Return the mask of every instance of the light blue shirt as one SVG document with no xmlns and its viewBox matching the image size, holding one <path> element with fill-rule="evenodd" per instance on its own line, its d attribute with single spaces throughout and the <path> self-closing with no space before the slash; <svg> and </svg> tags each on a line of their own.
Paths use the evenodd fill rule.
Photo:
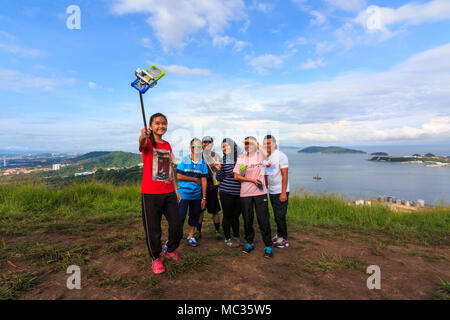
<svg viewBox="0 0 450 320">
<path fill-rule="evenodd" d="M 183 157 L 177 167 L 177 172 L 186 176 L 191 177 L 198 178 L 207 177 L 208 173 L 207 165 L 202 158 L 197 162 L 192 161 L 189 155 L 184 157 Z M 194 182 L 188 181 L 184 181 L 180 180 L 178 184 L 178 191 L 182 200 L 194 200 L 202 198 L 202 191 L 201 186 Z"/>
</svg>

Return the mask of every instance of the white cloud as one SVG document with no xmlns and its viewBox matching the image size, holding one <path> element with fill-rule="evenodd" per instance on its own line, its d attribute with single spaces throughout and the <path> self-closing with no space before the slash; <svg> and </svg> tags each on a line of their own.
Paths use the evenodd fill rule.
<svg viewBox="0 0 450 320">
<path fill-rule="evenodd" d="M 0 31 L 0 36 L 4 37 L 5 38 L 10 41 L 13 41 L 17 38 L 16 37 L 12 35 L 5 31 L 1 30 Z"/>
<path fill-rule="evenodd" d="M 8 69 L 0 69 L 0 88 L 20 92 L 24 91 L 26 89 L 42 89 L 46 91 L 52 91 L 57 87 L 63 85 L 72 85 L 76 82 L 74 78 L 49 78 L 33 76 L 19 72 L 19 71 Z"/>
<path fill-rule="evenodd" d="M 23 57 L 37 57 L 42 56 L 46 54 L 46 52 L 40 49 L 32 48 L 26 48 L 13 43 L 0 43 L 0 51 L 2 51 L 11 54 L 17 55 Z M 8 39 L 14 41 L 14 37 L 6 33 L 2 33 L 2 35 Z"/>
<path fill-rule="evenodd" d="M 182 123 L 194 121 L 196 114 L 207 112 L 210 118 L 204 125 L 213 127 L 218 130 L 224 130 L 230 125 L 242 128 L 249 126 L 254 130 L 278 130 L 284 142 L 295 143 L 306 142 L 337 142 L 341 141 L 364 142 L 407 140 L 424 141 L 450 141 L 450 118 L 448 104 L 450 100 L 450 57 L 450 42 L 449 44 L 419 53 L 390 69 L 379 72 L 348 72 L 326 81 L 301 84 L 290 84 L 259 87 L 255 86 L 237 87 L 191 93 L 177 93 L 180 107 L 193 113 L 183 115 Z M 277 60 L 274 66 L 280 67 L 283 63 L 269 55 L 254 58 L 251 62 L 255 68 L 261 68 L 260 72 L 267 72 L 266 66 Z"/>
<path fill-rule="evenodd" d="M 273 34 L 277 34 L 281 32 L 282 32 L 282 30 L 288 25 L 286 24 L 280 24 L 278 28 L 274 28 L 269 31 Z"/>
<path fill-rule="evenodd" d="M 310 23 L 311 25 L 320 26 L 324 25 L 328 23 L 328 20 L 325 14 L 322 12 L 315 10 L 313 10 L 309 12 L 309 13 L 314 16 L 314 19 L 310 20 Z"/>
<path fill-rule="evenodd" d="M 286 47 L 289 49 L 293 48 L 297 46 L 304 45 L 308 44 L 308 40 L 305 38 L 300 36 L 293 40 L 287 40 L 285 43 Z"/>
<path fill-rule="evenodd" d="M 182 1 L 174 0 L 115 0 L 112 9 L 114 13 L 119 14 L 146 13 L 151 15 L 146 22 L 152 26 L 158 39 L 159 39 L 166 50 L 171 47 L 181 48 L 185 45 L 185 41 L 188 36 L 196 33 L 204 29 L 212 36 L 222 33 L 229 25 L 233 21 L 237 21 L 246 18 L 245 9 L 245 5 L 243 0 L 209 0 L 205 1 L 189 0 Z"/>
<path fill-rule="evenodd" d="M 94 82 L 89 82 L 88 85 L 89 88 L 92 89 L 97 89 L 100 87 Z"/>
<path fill-rule="evenodd" d="M 250 20 L 246 20 L 244 24 L 239 30 L 240 33 L 246 33 L 251 23 L 251 21 Z"/>
<path fill-rule="evenodd" d="M 196 75 L 200 75 L 207 76 L 211 74 L 211 71 L 206 69 L 189 68 L 185 66 L 177 65 L 172 65 L 168 66 L 164 66 L 163 68 L 169 72 L 176 73 L 174 74 L 186 76 Z"/>
<path fill-rule="evenodd" d="M 139 43 L 140 45 L 146 48 L 151 49 L 155 49 L 155 44 L 153 43 L 152 42 L 149 38 L 145 37 L 143 38 L 139 41 Z"/>
<path fill-rule="evenodd" d="M 322 58 L 319 58 L 314 60 L 312 59 L 308 59 L 308 61 L 300 66 L 300 69 L 304 70 L 313 69 L 319 68 L 325 66 L 325 63 L 324 63 Z"/>
<path fill-rule="evenodd" d="M 450 1 L 446 0 L 433 0 L 425 3 L 408 3 L 396 9 L 388 7 L 381 7 L 374 5 L 369 6 L 367 9 L 360 11 L 356 17 L 347 21 L 339 28 L 334 33 L 337 44 L 346 49 L 350 49 L 360 44 L 370 44 L 383 42 L 399 34 L 409 26 L 435 22 L 450 19 Z"/>
<path fill-rule="evenodd" d="M 266 54 L 264 55 L 258 56 L 249 60 L 248 64 L 254 68 L 258 73 L 265 73 L 270 69 L 278 68 L 282 66 L 283 62 L 282 58 L 279 57 L 271 54 Z"/>
<path fill-rule="evenodd" d="M 213 45 L 217 47 L 225 47 L 230 45 L 232 46 L 234 51 L 238 52 L 242 50 L 244 48 L 248 46 L 251 46 L 251 43 L 240 40 L 237 39 L 232 37 L 226 36 L 221 36 L 217 35 L 213 37 Z"/>
<path fill-rule="evenodd" d="M 440 138 L 441 139 L 450 139 L 450 117 L 437 117 L 439 118 L 434 118 L 418 127 L 404 126 L 396 128 L 379 130 L 374 130 L 360 137 L 359 140 L 370 141 L 381 141 L 404 140 L 424 140 Z"/>
<path fill-rule="evenodd" d="M 355 12 L 359 11 L 364 8 L 366 4 L 366 0 L 324 0 L 326 3 L 338 9 L 345 11 L 351 11 Z"/>
<path fill-rule="evenodd" d="M 15 43 L 17 39 L 14 35 L 12 35 L 6 31 L 0 30 L 0 38 L 5 38 L 7 41 L 7 43 L 0 43 L 0 51 L 1 51 L 19 56 L 24 57 L 36 57 L 45 55 L 47 53 L 44 51 L 39 49 L 22 47 L 23 46 L 18 45 Z"/>
<path fill-rule="evenodd" d="M 318 55 L 320 55 L 331 51 L 335 49 L 335 45 L 332 43 L 325 41 L 321 41 L 323 42 L 317 42 L 315 45 L 315 50 Z"/>
<path fill-rule="evenodd" d="M 410 25 L 416 25 L 424 23 L 435 22 L 447 19 L 450 19 L 450 1 L 446 0 L 434 0 L 427 3 L 409 3 L 402 6 L 397 9 L 385 7 L 369 6 L 366 10 L 359 13 L 355 20 L 358 23 L 366 29 L 370 31 L 374 29 L 383 30 L 390 26 L 399 24 Z"/>
<path fill-rule="evenodd" d="M 274 9 L 275 5 L 274 3 L 257 1 L 258 0 L 253 0 L 253 3 L 250 9 L 253 9 L 267 14 L 268 13 L 272 11 Z"/>
</svg>

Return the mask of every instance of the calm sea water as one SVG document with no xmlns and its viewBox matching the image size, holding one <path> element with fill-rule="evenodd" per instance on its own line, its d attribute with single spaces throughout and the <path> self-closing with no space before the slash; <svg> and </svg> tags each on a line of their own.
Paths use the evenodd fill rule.
<svg viewBox="0 0 450 320">
<path fill-rule="evenodd" d="M 340 194 L 349 200 L 362 199 L 370 199 L 385 195 L 407 200 L 414 200 L 422 199 L 429 204 L 439 204 L 442 200 L 445 205 L 450 205 L 450 167 L 428 167 L 418 164 L 407 164 L 376 162 L 368 161 L 371 152 L 382 151 L 387 152 L 391 155 L 411 155 L 415 153 L 423 154 L 429 152 L 439 155 L 449 156 L 446 151 L 429 148 L 422 150 L 395 147 L 391 150 L 376 148 L 372 149 L 366 148 L 362 149 L 356 148 L 368 152 L 368 154 L 309 154 L 299 153 L 295 150 L 281 150 L 289 156 L 289 175 L 291 188 L 303 189 L 314 194 L 323 192 Z M 318 174 L 323 180 L 317 181 L 312 178 Z"/>
</svg>

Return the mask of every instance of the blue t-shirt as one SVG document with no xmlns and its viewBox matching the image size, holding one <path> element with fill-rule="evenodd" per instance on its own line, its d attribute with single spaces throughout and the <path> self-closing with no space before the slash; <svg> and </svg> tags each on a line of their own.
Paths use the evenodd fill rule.
<svg viewBox="0 0 450 320">
<path fill-rule="evenodd" d="M 183 157 L 177 167 L 177 172 L 186 176 L 198 178 L 207 177 L 208 173 L 207 165 L 203 159 L 201 159 L 197 162 L 192 161 L 189 155 L 184 157 Z M 195 182 L 185 181 L 179 180 L 178 187 L 178 191 L 182 200 L 194 200 L 202 198 L 202 187 Z"/>
</svg>

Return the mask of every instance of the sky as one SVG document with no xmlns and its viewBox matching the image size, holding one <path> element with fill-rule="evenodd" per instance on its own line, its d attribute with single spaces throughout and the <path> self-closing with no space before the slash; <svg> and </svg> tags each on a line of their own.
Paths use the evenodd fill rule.
<svg viewBox="0 0 450 320">
<path fill-rule="evenodd" d="M 250 134 L 260 139 L 267 133 L 275 135 L 282 146 L 427 145 L 450 145 L 450 0 L 407 1 L 355 0 L 103 0 L 93 1 L 81 0 L 3 1 L 0 7 L 0 150 L 20 151 L 37 150 L 57 152 L 85 152 L 97 150 L 120 150 L 137 152 L 137 142 L 143 123 L 137 91 L 130 86 L 137 68 L 148 68 L 152 63 L 167 72 L 155 88 L 150 89 L 144 96 L 147 119 L 155 112 L 163 112 L 168 118 L 168 131 L 164 137 L 174 148 L 187 149 L 191 138 L 211 135 L 218 141 L 227 135 L 238 140 Z"/>
</svg>

